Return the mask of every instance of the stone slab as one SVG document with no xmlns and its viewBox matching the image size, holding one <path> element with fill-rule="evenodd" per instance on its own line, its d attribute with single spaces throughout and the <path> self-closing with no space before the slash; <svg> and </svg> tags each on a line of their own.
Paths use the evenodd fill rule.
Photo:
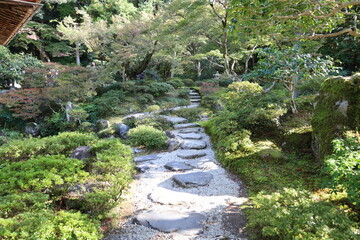
<svg viewBox="0 0 360 240">
<path fill-rule="evenodd" d="M 175 124 L 185 123 L 188 122 L 188 119 L 181 117 L 177 117 L 162 115 L 159 116 L 162 117 L 168 120 L 170 123 Z"/>
<path fill-rule="evenodd" d="M 193 167 L 183 162 L 174 161 L 170 161 L 172 162 L 169 162 L 165 165 L 163 166 L 167 169 L 173 171 L 183 171 L 192 170 L 193 168 Z"/>
<path fill-rule="evenodd" d="M 161 204 L 166 205 L 177 205 L 188 204 L 192 202 L 194 197 L 193 194 L 183 192 L 175 191 L 170 190 L 162 188 L 158 188 L 153 190 L 152 192 L 148 197 L 152 202 Z"/>
<path fill-rule="evenodd" d="M 196 123 L 186 123 L 182 124 L 177 124 L 173 126 L 175 130 L 176 129 L 189 128 L 196 127 L 200 127 L 200 125 Z"/>
<path fill-rule="evenodd" d="M 181 213 L 177 211 L 173 210 L 167 210 L 163 211 L 152 211 L 140 214 L 135 217 L 134 222 L 135 223 L 163 232 L 167 233 L 176 232 L 185 235 L 195 235 L 199 234 L 203 232 L 203 223 L 206 219 L 206 216 L 199 213 Z"/>
<path fill-rule="evenodd" d="M 176 155 L 179 157 L 185 159 L 192 159 L 201 157 L 206 156 L 206 153 L 201 151 L 195 150 L 189 150 L 187 151 L 180 152 Z"/>
<path fill-rule="evenodd" d="M 181 143 L 181 148 L 184 149 L 205 149 L 207 146 L 206 142 L 201 140 L 184 140 L 182 144 Z"/>
<path fill-rule="evenodd" d="M 152 155 L 147 155 L 139 156 L 134 158 L 134 162 L 142 162 L 147 161 L 156 160 L 160 158 L 157 154 L 150 154 Z"/>
<path fill-rule="evenodd" d="M 209 173 L 203 172 L 194 172 L 192 173 L 181 174 L 175 175 L 173 176 L 173 180 L 179 185 L 182 187 L 187 187 L 185 188 L 192 187 L 207 186 L 213 178 L 213 175 Z"/>
<path fill-rule="evenodd" d="M 202 139 L 202 136 L 200 134 L 194 133 L 189 133 L 187 134 L 179 134 L 178 136 L 182 138 L 183 139 L 187 139 L 198 140 Z"/>
<path fill-rule="evenodd" d="M 182 134 L 183 133 L 196 133 L 201 132 L 202 129 L 200 128 L 184 128 L 186 129 L 182 129 L 178 132 Z"/>
</svg>

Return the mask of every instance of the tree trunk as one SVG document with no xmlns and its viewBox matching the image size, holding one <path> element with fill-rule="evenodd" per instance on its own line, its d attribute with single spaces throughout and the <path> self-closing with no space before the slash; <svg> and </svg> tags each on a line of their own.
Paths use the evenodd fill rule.
<svg viewBox="0 0 360 240">
<path fill-rule="evenodd" d="M 80 43 L 78 42 L 77 41 L 75 49 L 76 57 L 76 65 L 79 66 L 80 66 Z"/>
<path fill-rule="evenodd" d="M 295 85 L 293 82 L 290 86 L 291 98 L 291 106 L 292 112 L 293 114 L 297 114 L 298 112 L 298 111 L 295 100 Z"/>
<path fill-rule="evenodd" d="M 195 64 L 197 72 L 197 77 L 200 78 L 203 70 L 201 66 L 201 61 L 197 60 L 199 61 L 195 61 Z"/>
</svg>

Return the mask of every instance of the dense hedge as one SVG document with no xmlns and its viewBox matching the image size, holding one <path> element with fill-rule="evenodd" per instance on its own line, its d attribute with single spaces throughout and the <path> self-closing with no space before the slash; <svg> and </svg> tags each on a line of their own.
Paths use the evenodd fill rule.
<svg viewBox="0 0 360 240">
<path fill-rule="evenodd" d="M 62 133 L 56 136 L 12 141 L 0 147 L 0 236 L 5 239 L 101 239 L 102 234 L 101 221 L 107 217 L 110 210 L 114 207 L 124 191 L 128 186 L 132 178 L 133 170 L 131 149 L 115 139 L 100 140 L 92 134 L 74 133 Z M 71 151 L 80 146 L 90 146 L 91 157 L 81 160 L 69 158 Z"/>
</svg>

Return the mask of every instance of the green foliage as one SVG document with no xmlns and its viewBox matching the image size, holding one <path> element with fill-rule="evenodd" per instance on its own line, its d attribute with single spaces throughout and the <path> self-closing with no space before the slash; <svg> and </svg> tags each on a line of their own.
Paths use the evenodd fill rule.
<svg viewBox="0 0 360 240">
<path fill-rule="evenodd" d="M 32 138 L 21 140 L 17 140 L 11 141 L 7 143 L 0 147 L 0 164 L 8 161 L 15 162 L 29 159 L 29 158 L 38 156 L 39 155 L 58 155 L 60 154 L 69 156 L 74 149 L 79 146 L 86 146 L 95 142 L 96 140 L 95 135 L 82 133 L 72 132 L 63 132 L 58 135 L 44 138 Z"/>
<path fill-rule="evenodd" d="M 351 77 L 335 77 L 326 79 L 321 86 L 320 95 L 315 99 L 316 103 L 314 114 L 312 121 L 312 125 L 316 146 L 315 144 L 317 156 L 320 160 L 324 158 L 324 156 L 332 154 L 332 140 L 342 137 L 345 131 L 359 129 L 360 125 L 360 103 L 359 99 L 360 93 L 360 74 L 356 74 Z M 341 111 L 339 104 L 341 103 L 345 104 L 347 100 L 348 106 Z"/>
<path fill-rule="evenodd" d="M 167 147 L 167 143 L 166 142 L 168 138 L 164 132 L 154 128 L 154 127 L 151 126 L 141 125 L 129 130 L 128 134 L 130 142 L 135 145 L 138 146 L 144 146 L 149 149 L 163 149 Z"/>
<path fill-rule="evenodd" d="M 256 237 L 260 239 L 307 239 L 311 240 L 334 239 L 358 239 L 359 235 L 356 224 L 349 219 L 345 212 L 327 202 L 316 200 L 315 196 L 311 196 L 311 192 L 288 188 L 283 189 L 285 190 L 268 195 L 261 193 L 251 198 L 253 206 L 251 210 L 247 210 L 252 213 L 248 223 L 248 227 L 257 229 L 261 229 Z"/>
<path fill-rule="evenodd" d="M 53 194 L 66 192 L 70 184 L 76 183 L 82 181 L 88 174 L 82 170 L 83 166 L 83 162 L 76 159 L 70 159 L 60 155 L 54 155 L 50 156 L 38 156 L 23 162 L 16 162 L 3 165 L 0 174 L 0 195 L 3 195 L 7 193 L 15 193 L 19 191 L 40 191 L 42 192 L 49 191 Z"/>
<path fill-rule="evenodd" d="M 151 126 L 157 129 L 162 130 L 167 130 L 171 128 L 171 123 L 165 118 L 161 116 L 157 116 L 156 115 L 152 116 L 147 116 L 140 118 L 135 119 L 134 123 L 134 127 L 142 125 Z"/>
<path fill-rule="evenodd" d="M 200 115 L 204 114 L 205 110 L 200 108 L 181 108 L 181 109 L 174 111 L 173 112 L 174 115 L 188 119 L 191 122 L 197 121 L 200 119 Z"/>
<path fill-rule="evenodd" d="M 180 88 L 185 86 L 185 85 L 181 79 L 177 78 L 172 78 L 168 81 L 166 82 L 171 85 L 176 89 Z"/>
<path fill-rule="evenodd" d="M 4 87 L 8 86 L 16 81 L 19 83 L 23 78 L 23 73 L 26 68 L 33 67 L 37 67 L 43 65 L 40 61 L 33 57 L 29 55 L 12 54 L 6 47 L 0 45 L 0 86 Z"/>
<path fill-rule="evenodd" d="M 330 176 L 330 181 L 328 184 L 335 190 L 341 189 L 345 189 L 351 202 L 357 205 L 360 204 L 360 175 L 358 169 L 360 165 L 360 138 L 358 134 L 356 135 L 349 132 L 347 138 L 343 139 L 337 139 L 333 140 L 333 144 L 334 154 L 326 157 L 324 161 L 324 172 Z"/>
<path fill-rule="evenodd" d="M 13 140 L 22 138 L 22 134 L 20 132 L 7 129 L 4 129 L 0 131 L 0 147 L 1 145 Z"/>
<path fill-rule="evenodd" d="M 150 93 L 156 97 L 160 96 L 168 92 L 173 91 L 175 90 L 173 86 L 167 83 L 161 82 L 153 82 L 148 85 L 148 87 L 147 92 Z"/>
<path fill-rule="evenodd" d="M 12 218 L 0 218 L 0 235 L 5 239 L 37 239 L 41 240 L 54 239 L 65 239 L 70 240 L 74 239 L 81 240 L 99 240 L 102 236 L 99 232 L 100 225 L 99 222 L 91 219 L 86 215 L 79 212 L 71 211 L 59 211 L 55 213 L 50 210 L 39 210 L 41 211 L 29 212 L 23 212 Z"/>
<path fill-rule="evenodd" d="M 146 112 L 155 112 L 160 111 L 160 107 L 157 105 L 151 105 L 146 108 Z"/>
</svg>

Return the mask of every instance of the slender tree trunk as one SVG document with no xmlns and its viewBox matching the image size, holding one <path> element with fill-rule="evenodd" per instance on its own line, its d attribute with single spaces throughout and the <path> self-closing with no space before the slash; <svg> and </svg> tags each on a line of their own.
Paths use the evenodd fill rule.
<svg viewBox="0 0 360 240">
<path fill-rule="evenodd" d="M 298 112 L 298 111 L 295 100 L 295 84 L 293 83 L 292 82 L 290 86 L 291 98 L 291 106 L 292 112 L 293 114 L 297 114 Z"/>
<path fill-rule="evenodd" d="M 76 65 L 79 66 L 80 66 L 80 43 L 78 42 L 77 41 L 75 49 L 76 57 Z"/>
<path fill-rule="evenodd" d="M 197 77 L 200 78 L 203 70 L 201 66 L 201 61 L 197 60 L 199 61 L 195 61 L 195 64 L 197 72 Z"/>
</svg>

